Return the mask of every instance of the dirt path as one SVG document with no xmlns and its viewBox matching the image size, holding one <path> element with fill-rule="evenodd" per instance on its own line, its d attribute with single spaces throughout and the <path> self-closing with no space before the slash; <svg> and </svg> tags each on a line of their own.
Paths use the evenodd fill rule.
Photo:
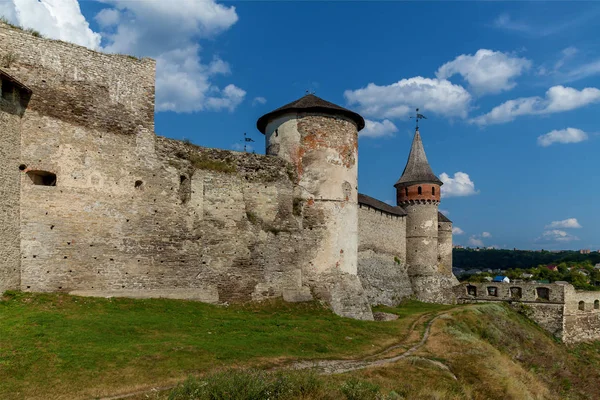
<svg viewBox="0 0 600 400">
<path fill-rule="evenodd" d="M 302 361 L 291 364 L 286 368 L 299 370 L 312 368 L 317 370 L 323 374 L 337 374 L 367 368 L 378 367 L 394 363 L 398 361 L 409 357 L 423 346 L 429 337 L 432 324 L 438 319 L 448 314 L 443 313 L 437 315 L 430 320 L 427 325 L 424 333 L 420 341 L 401 354 L 393 357 L 383 358 L 379 358 L 380 356 L 403 346 L 402 342 L 387 349 L 377 354 L 357 360 L 335 360 L 313 361 Z M 415 321 L 408 334 L 407 339 L 413 333 L 416 326 L 419 320 Z"/>
<path fill-rule="evenodd" d="M 368 368 L 372 368 L 392 364 L 403 359 L 413 358 L 427 361 L 446 371 L 455 379 L 457 378 L 446 365 L 440 362 L 421 357 L 417 357 L 411 356 L 423 346 L 429 338 L 431 327 L 435 321 L 448 315 L 448 312 L 441 312 L 432 317 L 431 313 L 423 314 L 413 322 L 407 333 L 400 341 L 400 342 L 377 353 L 354 360 L 333 360 L 311 361 L 301 361 L 286 365 L 287 366 L 273 368 L 272 370 L 278 370 L 291 369 L 295 370 L 314 369 L 323 375 L 338 374 Z M 429 319 L 424 332 L 418 342 L 400 354 L 395 356 L 383 358 L 381 357 L 385 355 L 407 346 L 407 342 L 410 342 L 411 337 L 418 333 L 418 327 L 427 319 Z M 169 386 L 120 395 L 102 398 L 98 400 L 120 400 L 151 393 L 158 391 L 164 391 L 172 389 L 176 386 Z"/>
</svg>

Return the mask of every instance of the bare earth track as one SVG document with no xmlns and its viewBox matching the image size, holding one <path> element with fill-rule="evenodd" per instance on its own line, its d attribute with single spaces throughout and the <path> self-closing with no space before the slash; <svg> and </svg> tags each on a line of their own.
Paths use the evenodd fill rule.
<svg viewBox="0 0 600 400">
<path fill-rule="evenodd" d="M 304 361 L 294 362 L 282 367 L 276 367 L 271 370 L 291 369 L 296 370 L 313 369 L 322 375 L 339 374 L 362 369 L 380 367 L 387 365 L 392 364 L 404 359 L 415 359 L 424 360 L 446 371 L 456 380 L 456 377 L 447 366 L 439 361 L 429 359 L 422 357 L 416 357 L 412 355 L 423 347 L 429 338 L 431 327 L 435 321 L 448 315 L 447 311 L 435 314 L 430 313 L 422 315 L 414 321 L 406 335 L 400 342 L 385 349 L 375 354 L 352 360 L 336 360 Z M 173 389 L 175 385 L 164 387 L 158 387 L 147 390 L 140 391 L 108 397 L 102 398 L 98 400 L 116 400 L 125 399 L 153 392 L 159 392 Z M 419 333 L 419 328 L 426 322 L 423 334 Z M 400 353 L 390 357 L 383 357 L 384 355 Z"/>
</svg>

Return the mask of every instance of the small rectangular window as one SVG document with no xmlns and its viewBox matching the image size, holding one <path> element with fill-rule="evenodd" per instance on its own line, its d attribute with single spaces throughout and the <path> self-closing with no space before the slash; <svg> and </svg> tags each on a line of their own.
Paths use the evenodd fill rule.
<svg viewBox="0 0 600 400">
<path fill-rule="evenodd" d="M 56 186 L 57 177 L 56 174 L 50 172 L 37 170 L 29 171 L 28 170 L 27 174 L 31 180 L 34 185 L 51 186 Z"/>
</svg>

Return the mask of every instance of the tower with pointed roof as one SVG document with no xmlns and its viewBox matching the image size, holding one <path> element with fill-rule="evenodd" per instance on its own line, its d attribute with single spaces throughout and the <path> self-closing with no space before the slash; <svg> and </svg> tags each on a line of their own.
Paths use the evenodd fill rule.
<svg viewBox="0 0 600 400">
<path fill-rule="evenodd" d="M 406 258 L 408 274 L 416 296 L 423 301 L 436 301 L 440 290 L 438 258 L 438 207 L 440 200 L 440 188 L 443 183 L 433 172 L 428 162 L 418 128 L 417 127 L 406 166 L 400 178 L 395 185 L 397 197 L 397 205 L 403 207 L 407 214 L 406 229 Z"/>
</svg>

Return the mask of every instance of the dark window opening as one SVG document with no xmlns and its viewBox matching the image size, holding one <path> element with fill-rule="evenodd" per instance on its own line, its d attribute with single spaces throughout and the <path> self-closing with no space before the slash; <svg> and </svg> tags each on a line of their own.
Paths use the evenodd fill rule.
<svg viewBox="0 0 600 400">
<path fill-rule="evenodd" d="M 35 171 L 30 171 L 26 173 L 30 178 L 33 184 L 35 185 L 52 186 L 56 186 L 57 177 L 56 174 L 50 172 L 37 170 Z"/>
<path fill-rule="evenodd" d="M 187 179 L 188 178 L 184 175 L 180 175 L 180 184 L 183 184 Z"/>
<path fill-rule="evenodd" d="M 489 296 L 492 296 L 497 297 L 498 295 L 498 289 L 497 287 L 489 286 L 491 287 L 487 287 L 487 291 Z"/>
<path fill-rule="evenodd" d="M 536 291 L 538 299 L 549 300 L 550 289 L 541 287 L 540 288 L 536 288 Z"/>
<path fill-rule="evenodd" d="M 586 310 L 585 309 L 585 303 L 584 301 L 580 301 L 578 304 L 578 309 L 582 311 Z"/>
<path fill-rule="evenodd" d="M 20 164 L 22 165 L 19 165 L 19 170 L 23 171 L 28 167 L 24 164 Z"/>
<path fill-rule="evenodd" d="M 477 296 L 477 287 L 472 285 L 468 285 L 467 288 L 467 294 L 471 296 Z"/>
<path fill-rule="evenodd" d="M 405 195 L 408 196 L 409 191 L 407 186 L 405 189 Z"/>
<path fill-rule="evenodd" d="M 600 309 L 600 302 L 599 300 L 595 300 L 594 303 L 594 309 Z"/>
<path fill-rule="evenodd" d="M 420 185 L 418 188 L 418 195 L 421 195 L 422 193 L 422 188 Z"/>
<path fill-rule="evenodd" d="M 432 187 L 432 195 L 436 196 L 435 195 L 435 187 Z"/>
<path fill-rule="evenodd" d="M 511 298 L 521 298 L 522 296 L 522 289 L 519 287 L 512 287 L 511 286 L 510 291 Z"/>
<path fill-rule="evenodd" d="M 137 189 L 141 189 L 143 184 L 143 181 L 139 180 L 135 181 L 135 188 Z"/>
<path fill-rule="evenodd" d="M 14 86 L 11 82 L 4 80 L 1 87 L 2 96 L 5 100 L 12 101 L 14 97 L 14 91 L 15 87 Z"/>
</svg>

